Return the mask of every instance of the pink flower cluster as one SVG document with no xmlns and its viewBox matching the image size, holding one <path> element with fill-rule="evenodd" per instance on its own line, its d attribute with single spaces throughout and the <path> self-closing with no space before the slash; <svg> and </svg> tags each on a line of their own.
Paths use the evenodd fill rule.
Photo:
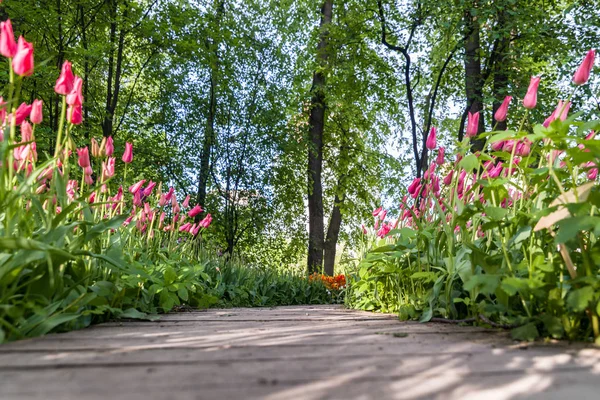
<svg viewBox="0 0 600 400">
<path fill-rule="evenodd" d="M 491 146 L 492 153 L 487 154 L 482 170 L 477 172 L 469 171 L 459 168 L 462 157 L 459 153 L 455 162 L 446 169 L 446 175 L 442 178 L 437 174 L 438 170 L 444 164 L 445 150 L 442 146 L 437 151 L 437 156 L 427 169 L 422 177 L 415 178 L 407 189 L 408 195 L 403 198 L 400 208 L 400 217 L 393 223 L 385 223 L 386 211 L 380 207 L 374 210 L 372 215 L 375 219 L 374 230 L 379 238 L 384 238 L 391 230 L 400 226 L 414 226 L 413 219 L 417 218 L 432 222 L 439 209 L 446 213 L 446 221 L 451 222 L 453 213 L 448 211 L 448 205 L 453 203 L 454 196 L 466 203 L 475 201 L 486 202 L 478 180 L 488 180 L 500 177 L 509 177 L 514 175 L 523 159 L 529 158 L 533 144 L 527 137 L 518 140 L 512 139 L 493 142 Z M 587 83 L 594 62 L 595 50 L 590 50 L 572 79 L 577 86 Z M 537 92 L 541 78 L 533 76 L 522 105 L 529 110 L 535 108 L 537 103 Z M 544 121 L 543 126 L 547 127 L 554 121 L 559 119 L 563 121 L 567 118 L 571 103 L 561 100 L 552 114 Z M 505 208 L 509 207 L 528 194 L 509 188 L 507 198 L 498 199 L 498 206 Z M 465 136 L 469 138 L 475 137 L 479 131 L 479 112 L 469 113 Z M 494 117 L 497 122 L 506 121 L 509 105 L 512 100 L 512 96 L 506 96 L 502 104 L 495 112 Z M 586 173 L 588 180 L 596 180 L 598 176 L 598 166 L 593 162 L 588 162 L 580 166 Z M 437 147 L 437 129 L 433 126 L 426 140 L 425 146 L 430 151 L 435 151 Z M 555 163 L 562 152 L 554 149 L 548 155 L 549 162 Z M 477 235 L 482 238 L 484 234 L 481 226 L 477 226 Z M 586 136 L 586 140 L 592 139 L 596 133 L 592 132 Z M 369 232 L 363 224 L 361 229 L 365 235 Z M 580 144 L 581 151 L 590 151 Z M 460 227 L 456 226 L 455 232 L 460 233 Z M 481 157 L 481 153 L 474 153 L 477 158 Z M 442 191 L 441 183 L 448 189 Z M 560 162 L 560 167 L 565 167 L 564 162 Z M 411 207 L 409 196 L 413 199 Z"/>
</svg>

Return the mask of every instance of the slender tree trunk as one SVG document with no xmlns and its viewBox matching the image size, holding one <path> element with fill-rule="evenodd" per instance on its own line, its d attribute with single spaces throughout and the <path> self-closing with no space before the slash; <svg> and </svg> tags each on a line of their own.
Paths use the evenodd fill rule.
<svg viewBox="0 0 600 400">
<path fill-rule="evenodd" d="M 126 32 L 124 22 L 127 17 L 127 7 L 125 7 L 123 14 L 123 22 L 117 39 L 117 30 L 118 0 L 113 0 L 111 4 L 111 21 L 109 39 L 111 44 L 111 48 L 108 63 L 107 92 L 105 108 L 105 114 L 102 127 L 104 137 L 113 135 L 114 116 L 118 103 L 120 90 L 124 52 L 124 43 Z M 116 61 L 115 58 L 115 45 L 116 47 Z"/>
<path fill-rule="evenodd" d="M 223 16 L 225 4 L 225 0 L 215 0 L 214 3 L 216 9 L 215 22 L 215 29 L 212 31 L 216 34 L 212 39 L 207 41 L 207 47 L 214 58 L 211 63 L 210 69 L 209 94 L 209 106 L 207 118 L 206 129 L 203 141 L 198 181 L 197 204 L 205 205 L 207 187 L 210 169 L 210 159 L 211 151 L 215 141 L 215 124 L 217 100 L 216 93 L 218 82 L 219 56 L 218 49 L 220 26 L 221 20 Z M 198 221 L 203 217 L 203 213 L 196 216 L 196 221 Z"/>
<path fill-rule="evenodd" d="M 83 88 L 83 93 L 84 99 L 88 99 L 89 93 L 89 75 L 90 71 L 88 55 L 88 45 L 86 24 L 85 15 L 85 9 L 83 5 L 79 6 L 81 29 L 81 40 L 82 46 L 84 50 L 84 65 Z M 84 101 L 83 108 L 83 125 L 85 130 L 84 133 L 86 139 L 89 139 L 89 110 Z"/>
<path fill-rule="evenodd" d="M 314 72 L 312 90 L 311 107 L 309 121 L 308 164 L 308 192 L 309 226 L 308 267 L 308 273 L 319 272 L 323 265 L 324 233 L 322 181 L 321 180 L 323 157 L 323 136 L 326 106 L 325 101 L 325 84 L 326 78 L 324 70 L 327 65 L 328 58 L 329 26 L 332 20 L 333 0 L 325 0 L 321 8 L 320 39 L 317 50 L 317 60 L 319 68 Z"/>
<path fill-rule="evenodd" d="M 345 192 L 340 198 L 336 192 L 334 200 L 334 204 L 327 232 L 327 234 L 324 246 L 324 274 L 331 276 L 334 274 L 334 269 L 336 253 L 336 249 L 342 220 L 342 215 L 340 206 L 342 205 L 345 199 Z M 338 186 L 341 184 L 338 181 Z"/>
<path fill-rule="evenodd" d="M 480 47 L 480 30 L 478 18 L 472 15 L 469 8 L 465 13 L 465 22 L 468 32 L 468 36 L 465 42 L 465 82 L 467 102 L 467 110 L 473 113 L 481 111 L 483 108 L 482 97 L 483 99 L 483 80 L 481 68 Z M 481 150 L 483 146 L 483 141 L 475 138 L 472 142 L 472 150 Z M 478 130 L 478 134 L 485 130 L 484 114 L 480 113 Z M 478 2 L 474 1 L 471 6 L 475 8 Z"/>
<path fill-rule="evenodd" d="M 496 121 L 494 115 L 497 110 L 501 105 L 504 98 L 507 94 L 508 82 L 507 70 L 508 60 L 508 50 L 510 43 L 509 33 L 505 30 L 506 20 L 506 12 L 501 12 L 498 18 L 498 29 L 501 36 L 496 51 L 493 68 L 494 72 L 492 89 L 494 98 L 492 118 L 492 128 L 499 130 L 507 130 L 507 125 L 506 120 L 501 122 Z"/>
</svg>

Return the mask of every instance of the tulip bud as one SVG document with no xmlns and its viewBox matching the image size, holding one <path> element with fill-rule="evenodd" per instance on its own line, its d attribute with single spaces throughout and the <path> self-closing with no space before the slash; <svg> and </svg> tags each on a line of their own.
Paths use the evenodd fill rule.
<svg viewBox="0 0 600 400">
<path fill-rule="evenodd" d="M 454 171 L 452 169 L 443 180 L 443 183 L 447 186 L 451 184 L 453 176 Z"/>
<path fill-rule="evenodd" d="M 62 95 L 68 95 L 72 91 L 74 83 L 74 76 L 72 72 L 72 64 L 68 61 L 64 61 L 61 69 L 61 73 L 55 85 L 54 89 L 57 94 Z"/>
<path fill-rule="evenodd" d="M 197 205 L 191 209 L 188 213 L 188 216 L 192 218 L 199 214 L 203 211 L 202 207 L 199 205 Z"/>
<path fill-rule="evenodd" d="M 114 152 L 114 144 L 112 136 L 106 137 L 105 150 L 104 152 L 107 157 L 111 157 Z"/>
<path fill-rule="evenodd" d="M 31 122 L 35 124 L 39 124 L 41 123 L 43 119 L 42 104 L 42 100 L 37 99 L 33 101 L 31 110 L 30 117 Z"/>
<path fill-rule="evenodd" d="M 82 85 L 83 81 L 78 75 L 74 77 L 73 85 L 72 89 L 67 96 L 66 99 L 67 104 L 71 106 L 81 106 L 83 103 L 82 89 Z"/>
<path fill-rule="evenodd" d="M 128 188 L 130 193 L 135 195 L 146 181 L 145 180 L 141 180 Z"/>
<path fill-rule="evenodd" d="M 409 184 L 408 190 L 407 188 L 409 194 L 414 195 L 414 194 L 417 190 L 417 188 L 420 184 L 420 178 L 415 178 L 411 184 L 410 186 Z"/>
<path fill-rule="evenodd" d="M 577 85 L 583 85 L 588 81 L 590 73 L 594 65 L 595 52 L 593 49 L 588 52 L 579 68 L 575 73 L 573 77 L 573 82 Z"/>
<path fill-rule="evenodd" d="M 436 134 L 436 128 L 434 127 L 432 127 L 426 141 L 426 145 L 427 149 L 432 150 L 436 148 L 437 147 Z"/>
<path fill-rule="evenodd" d="M 122 157 L 122 161 L 125 163 L 131 163 L 133 159 L 133 147 L 131 143 L 127 142 L 125 144 L 125 149 L 124 153 Z"/>
<path fill-rule="evenodd" d="M 21 125 L 24 120 L 30 115 L 32 109 L 32 105 L 28 105 L 24 101 L 17 109 L 15 113 L 15 121 L 16 125 Z"/>
<path fill-rule="evenodd" d="M 465 136 L 469 137 L 473 137 L 477 135 L 479 127 L 479 116 L 480 116 L 479 112 L 473 113 L 472 115 L 470 111 L 468 114 L 468 121 Z"/>
<path fill-rule="evenodd" d="M 91 140 L 91 152 L 93 157 L 96 158 L 100 157 L 101 155 L 100 151 L 100 147 L 97 141 L 93 138 Z"/>
<path fill-rule="evenodd" d="M 436 160 L 436 164 L 439 165 L 443 165 L 444 161 L 445 152 L 445 148 L 443 147 L 439 147 L 438 154 Z"/>
<path fill-rule="evenodd" d="M 502 122 L 506 120 L 508 108 L 510 103 L 512 99 L 512 96 L 506 96 L 502 104 L 497 110 L 494 116 L 494 119 L 498 122 Z"/>
<path fill-rule="evenodd" d="M 27 121 L 23 121 L 21 125 L 21 134 L 22 142 L 31 142 L 33 139 L 33 134 L 32 127 Z"/>
<path fill-rule="evenodd" d="M 9 58 L 13 58 L 17 52 L 17 44 L 15 41 L 14 34 L 11 21 L 9 20 L 0 23 L 0 53 L 5 57 Z"/>
<path fill-rule="evenodd" d="M 74 125 L 78 125 L 82 123 L 82 106 L 80 105 L 77 105 L 73 106 L 69 106 L 67 112 L 67 118 L 68 122 Z"/>
<path fill-rule="evenodd" d="M 531 77 L 530 83 L 526 94 L 524 98 L 523 103 L 524 107 L 528 109 L 532 109 L 536 107 L 537 101 L 537 94 L 538 88 L 541 78 L 542 77 Z"/>
<path fill-rule="evenodd" d="M 85 169 L 90 167 L 90 163 L 89 152 L 88 147 L 83 147 L 85 148 L 77 149 L 78 160 L 78 164 L 81 168 Z"/>
<path fill-rule="evenodd" d="M 33 74 L 34 68 L 34 64 L 33 47 L 32 43 L 27 42 L 21 35 L 18 40 L 17 51 L 13 59 L 12 64 L 13 69 L 16 74 L 22 76 L 29 76 Z"/>
</svg>

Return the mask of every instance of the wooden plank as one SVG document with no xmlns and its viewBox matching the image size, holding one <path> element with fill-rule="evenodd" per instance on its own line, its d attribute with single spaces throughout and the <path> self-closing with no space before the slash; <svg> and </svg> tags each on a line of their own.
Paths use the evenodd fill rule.
<svg viewBox="0 0 600 400">
<path fill-rule="evenodd" d="M 352 399 L 491 398 L 506 399 L 518 397 L 551 398 L 558 394 L 583 399 L 592 394 L 597 398 L 600 379 L 600 350 L 580 345 L 568 346 L 564 343 L 544 345 L 515 344 L 506 332 L 439 324 L 422 324 L 398 321 L 395 316 L 343 310 L 336 306 L 305 306 L 270 309 L 229 309 L 175 314 L 158 323 L 132 322 L 106 324 L 79 331 L 18 342 L 0 346 L 0 399 L 91 399 L 111 397 L 133 399 L 254 399 L 316 399 L 329 398 Z"/>
</svg>

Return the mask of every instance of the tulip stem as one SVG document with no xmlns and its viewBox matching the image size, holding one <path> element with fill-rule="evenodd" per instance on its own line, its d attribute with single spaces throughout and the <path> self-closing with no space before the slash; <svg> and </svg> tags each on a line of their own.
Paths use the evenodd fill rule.
<svg viewBox="0 0 600 400">
<path fill-rule="evenodd" d="M 54 157 L 57 158 L 59 155 L 61 144 L 62 138 L 62 134 L 64 127 L 64 123 L 66 115 L 66 96 L 62 96 L 62 106 L 58 129 L 57 138 Z"/>
</svg>

